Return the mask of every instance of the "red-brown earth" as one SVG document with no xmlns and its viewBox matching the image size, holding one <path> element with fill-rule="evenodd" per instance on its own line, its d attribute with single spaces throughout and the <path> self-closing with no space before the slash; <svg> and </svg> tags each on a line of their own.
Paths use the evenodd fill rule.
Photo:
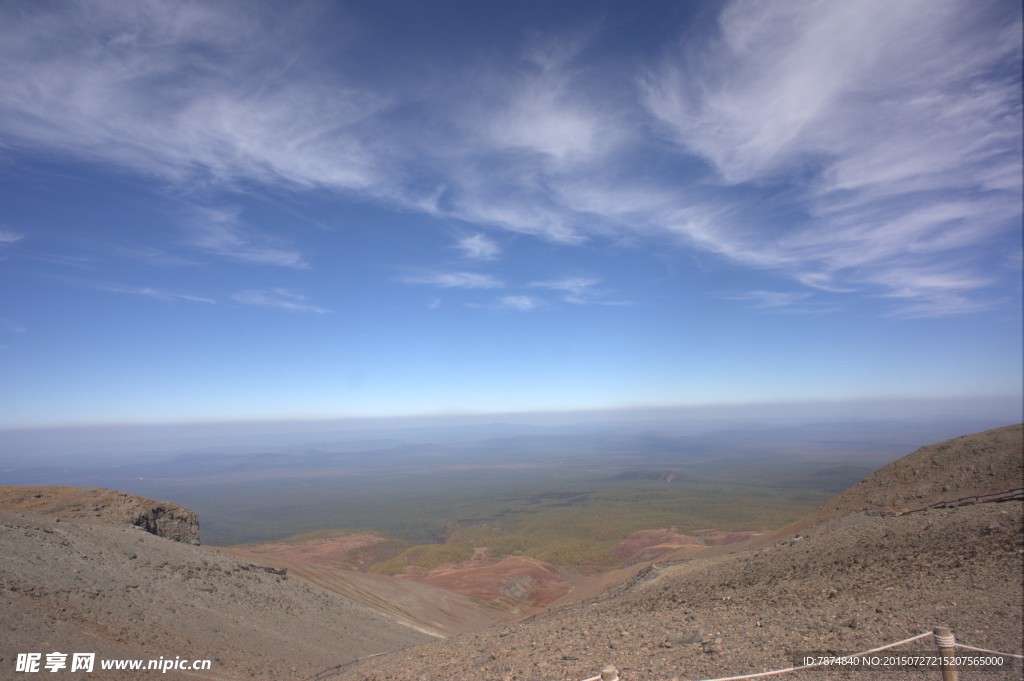
<svg viewBox="0 0 1024 681">
<path fill-rule="evenodd" d="M 430 586 L 463 596 L 511 616 L 531 614 L 556 602 L 563 602 L 570 593 L 587 594 L 593 591 L 591 584 L 604 584 L 608 580 L 598 575 L 607 569 L 585 576 L 576 570 L 521 555 L 492 559 L 487 547 L 476 547 L 472 560 L 444 564 L 431 568 L 409 566 L 396 576 L 398 581 Z M 316 533 L 308 539 L 301 535 L 278 542 L 222 548 L 227 552 L 259 564 L 281 568 L 362 602 L 360 594 L 352 589 L 352 581 L 385 580 L 389 578 L 374 575 L 348 576 L 345 572 L 366 572 L 375 563 L 395 556 L 402 548 L 381 534 L 370 532 L 338 533 Z M 674 560 L 693 558 L 709 552 L 709 548 L 740 544 L 764 532 L 701 530 L 691 536 L 663 528 L 637 531 L 627 537 L 612 552 L 621 559 L 618 567 L 624 568 L 647 563 L 669 553 Z M 467 629 L 453 621 L 438 627 L 443 633 Z M 417 615 L 410 622 L 423 620 Z"/>
</svg>

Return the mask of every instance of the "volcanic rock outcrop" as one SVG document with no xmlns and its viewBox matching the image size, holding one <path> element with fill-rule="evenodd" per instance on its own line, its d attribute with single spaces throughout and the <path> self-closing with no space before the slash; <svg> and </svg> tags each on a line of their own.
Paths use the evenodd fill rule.
<svg viewBox="0 0 1024 681">
<path fill-rule="evenodd" d="M 105 522 L 131 525 L 139 527 L 152 534 L 179 542 L 195 545 L 200 545 L 199 521 L 196 513 L 180 505 L 107 489 L 47 486 L 43 487 L 0 487 L 0 510 L 22 510 L 40 513 L 58 518 L 95 518 Z"/>
</svg>

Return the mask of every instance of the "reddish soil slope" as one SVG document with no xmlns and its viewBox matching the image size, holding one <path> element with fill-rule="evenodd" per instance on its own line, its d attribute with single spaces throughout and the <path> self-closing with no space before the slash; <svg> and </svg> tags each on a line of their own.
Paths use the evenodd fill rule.
<svg viewBox="0 0 1024 681">
<path fill-rule="evenodd" d="M 765 533 L 757 531 L 738 531 L 702 530 L 693 535 L 679 534 L 669 529 L 640 530 L 630 535 L 614 550 L 615 554 L 624 557 L 623 566 L 649 562 L 670 553 L 674 559 L 699 556 L 707 547 L 738 544 Z"/>
<path fill-rule="evenodd" d="M 302 541 L 293 539 L 278 543 L 222 548 L 218 550 L 260 565 L 287 570 L 287 574 L 302 579 L 376 611 L 400 623 L 432 636 L 443 636 L 478 630 L 502 619 L 502 614 L 477 602 L 454 590 L 446 590 L 430 584 L 359 572 L 354 567 L 369 567 L 359 564 L 372 554 L 372 549 L 390 543 L 384 536 L 374 533 L 341 534 Z"/>
<path fill-rule="evenodd" d="M 426 571 L 410 567 L 399 578 L 415 580 L 474 598 L 518 613 L 536 606 L 543 606 L 563 596 L 568 590 L 567 582 L 581 577 L 575 570 L 560 567 L 524 556 L 508 556 L 499 561 L 479 560 L 456 564 L 447 564 Z"/>
</svg>

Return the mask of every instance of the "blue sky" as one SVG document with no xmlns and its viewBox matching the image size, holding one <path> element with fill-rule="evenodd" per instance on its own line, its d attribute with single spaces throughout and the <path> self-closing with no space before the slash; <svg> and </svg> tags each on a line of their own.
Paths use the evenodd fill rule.
<svg viewBox="0 0 1024 681">
<path fill-rule="evenodd" d="M 998 397 L 1021 400 L 1021 361 L 1021 11 L 1019 2 L 861 0 L 854 2 L 304 2 L 4 2 L 0 13 L 0 427 L 191 420 L 322 418 L 794 401 Z"/>
</svg>

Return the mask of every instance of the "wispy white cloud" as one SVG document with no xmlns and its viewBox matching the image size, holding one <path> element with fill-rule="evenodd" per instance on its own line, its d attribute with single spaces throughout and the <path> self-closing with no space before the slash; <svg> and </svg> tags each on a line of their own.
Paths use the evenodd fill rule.
<svg viewBox="0 0 1024 681">
<path fill-rule="evenodd" d="M 532 288 L 537 288 L 560 292 L 564 301 L 569 303 L 581 305 L 589 304 L 612 305 L 626 305 L 626 302 L 610 297 L 608 292 L 596 287 L 601 282 L 598 278 L 577 276 L 560 279 L 531 282 L 528 286 Z"/>
<path fill-rule="evenodd" d="M 297 269 L 305 269 L 310 266 L 300 252 L 281 245 L 279 239 L 260 233 L 256 230 L 243 224 L 237 209 L 204 207 L 194 209 L 188 225 L 190 231 L 189 240 L 190 244 L 202 251 L 239 261 L 261 264 L 273 265 Z"/>
<path fill-rule="evenodd" d="M 1003 265 L 1013 270 L 1018 271 L 1024 268 L 1024 247 L 1018 246 L 1008 251 L 1004 254 Z"/>
<path fill-rule="evenodd" d="M 474 308 L 493 311 L 505 311 L 528 312 L 538 308 L 544 304 L 540 299 L 526 295 L 510 295 L 506 296 L 502 296 L 490 302 L 485 303 L 475 302 L 469 302 L 465 303 L 466 307 Z"/>
<path fill-rule="evenodd" d="M 442 288 L 483 290 L 498 289 L 541 289 L 559 293 L 564 302 L 574 304 L 627 305 L 628 303 L 610 298 L 607 292 L 595 287 L 601 280 L 591 277 L 569 277 L 558 279 L 529 282 L 525 284 L 508 284 L 490 275 L 473 272 L 455 271 L 457 272 L 432 272 L 406 276 L 399 279 L 404 283 Z M 493 303 L 466 302 L 469 307 L 496 310 L 516 310 L 525 311 L 534 309 L 551 301 L 534 295 L 522 294 L 512 294 L 499 297 Z M 442 301 L 434 299 L 427 305 L 431 309 L 439 307 Z"/>
<path fill-rule="evenodd" d="M 162 249 L 136 244 L 116 244 L 111 247 L 111 252 L 115 255 L 152 265 L 164 267 L 176 267 L 193 266 L 197 264 L 196 260 Z"/>
<path fill-rule="evenodd" d="M 931 296 L 933 311 L 947 298 L 951 315 L 968 311 L 967 297 L 978 285 L 979 251 L 1020 219 L 1021 137 L 1019 13 L 997 3 L 907 1 L 896 4 L 873 0 L 845 3 L 761 3 L 744 0 L 730 4 L 720 18 L 720 36 L 710 41 L 690 40 L 679 47 L 643 80 L 646 106 L 681 152 L 704 158 L 725 186 L 748 187 L 755 191 L 778 184 L 793 196 L 791 225 L 757 229 L 733 219 L 710 227 L 700 221 L 681 224 L 681 230 L 703 247 L 740 262 L 781 271 L 806 284 L 830 290 Z M 937 291 L 926 274 L 939 258 L 949 266 L 976 273 Z M 895 267 L 922 275 L 894 281 Z"/>
<path fill-rule="evenodd" d="M 1010 302 L 1006 297 L 990 297 L 986 298 L 970 297 L 954 293 L 944 293 L 931 295 L 917 294 L 912 300 L 903 303 L 886 312 L 884 316 L 902 319 L 919 319 L 943 317 L 961 314 L 974 314 Z"/>
<path fill-rule="evenodd" d="M 468 235 L 458 240 L 456 246 L 466 258 L 474 260 L 492 260 L 498 257 L 501 252 L 501 248 L 498 243 L 483 234 L 477 233 L 478 234 Z"/>
<path fill-rule="evenodd" d="M 31 260 L 58 265 L 62 267 L 69 267 L 81 270 L 96 270 L 101 262 L 101 259 L 93 255 L 69 253 L 63 253 L 39 251 L 25 253 L 25 257 Z"/>
<path fill-rule="evenodd" d="M 108 292 L 135 295 L 165 301 L 177 301 L 200 302 L 210 304 L 216 304 L 216 299 L 184 292 L 147 287 L 122 286 L 105 284 L 93 284 L 93 288 Z"/>
<path fill-rule="evenodd" d="M 3 249 L 22 240 L 24 235 L 8 230 L 0 229 L 0 262 L 8 259 L 8 256 L 3 254 Z"/>
<path fill-rule="evenodd" d="M 12 244 L 21 241 L 24 237 L 23 235 L 6 229 L 0 229 L 0 246 Z"/>
<path fill-rule="evenodd" d="M 183 290 L 155 287 L 130 285 L 76 276 L 69 276 L 51 273 L 45 275 L 47 279 L 69 285 L 103 292 L 143 297 L 161 301 L 172 302 L 181 301 L 208 304 L 216 304 L 217 300 L 213 297 Z"/>
<path fill-rule="evenodd" d="M 721 297 L 730 300 L 745 302 L 754 310 L 766 313 L 806 314 L 817 314 L 833 312 L 838 308 L 835 304 L 815 299 L 813 293 L 801 291 L 785 291 L 753 290 L 740 293 L 725 295 Z"/>
<path fill-rule="evenodd" d="M 950 291 L 959 291 L 979 289 L 983 288 L 990 284 L 992 280 L 972 273 L 951 271 L 945 269 L 928 271 L 917 268 L 893 268 L 886 271 L 885 276 L 891 289 L 886 295 L 895 298 L 911 298 L 924 294 L 932 294 Z"/>
<path fill-rule="evenodd" d="M 358 79 L 343 67 L 351 47 L 342 39 L 327 54 L 301 38 L 319 21 L 315 4 L 287 11 L 275 6 L 140 2 L 6 5 L 0 18 L 0 147 L 36 148 L 147 174 L 188 192 L 318 189 L 572 245 L 600 236 L 620 240 L 672 237 L 743 267 L 774 270 L 804 285 L 831 292 L 874 297 L 911 291 L 949 302 L 950 314 L 966 310 L 960 299 L 984 298 L 985 287 L 931 289 L 912 278 L 894 285 L 891 270 L 929 272 L 938 262 L 977 277 L 991 260 L 994 237 L 1019 229 L 1021 166 L 1020 9 L 1011 3 L 967 0 L 858 0 L 840 3 L 736 1 L 722 4 L 716 30 L 687 33 L 655 64 L 636 62 L 639 74 L 596 67 L 584 58 L 603 38 L 595 24 L 567 35 L 533 39 L 512 62 L 468 60 L 460 73 L 433 73 L 425 63 L 417 80 Z M 246 225 L 237 213 L 214 207 L 190 221 L 192 246 L 219 257 L 296 268 L 309 266 L 299 249 Z M 498 288 L 488 276 L 455 272 L 410 282 L 445 287 Z M 497 256 L 480 233 L 458 247 L 468 259 Z"/>
<path fill-rule="evenodd" d="M 759 308 L 775 308 L 789 306 L 807 300 L 812 294 L 805 292 L 787 292 L 760 290 L 755 290 L 742 293 L 722 296 L 730 300 L 749 301 L 756 304 Z"/>
<path fill-rule="evenodd" d="M 292 290 L 281 288 L 272 289 L 252 290 L 239 291 L 233 294 L 232 298 L 237 302 L 248 305 L 278 309 L 296 312 L 323 314 L 330 311 L 307 301 L 307 296 Z"/>
<path fill-rule="evenodd" d="M 977 162 L 992 154 L 1012 163 L 1010 151 L 1019 139 L 1002 118 L 1015 112 L 1013 78 L 992 75 L 992 67 L 1007 66 L 1020 51 L 1019 25 L 1005 25 L 992 32 L 994 3 L 948 2 L 939 7 L 925 0 L 907 0 L 896 5 L 878 0 L 833 4 L 800 0 L 782 5 L 743 0 L 731 3 L 720 16 L 720 37 L 696 47 L 686 43 L 646 81 L 646 101 L 651 111 L 683 147 L 707 158 L 727 182 L 768 181 L 781 169 L 813 160 L 824 164 L 825 190 L 880 186 L 929 177 L 926 188 L 944 176 L 957 187 L 965 181 L 961 169 L 948 167 L 949 157 Z"/>
<path fill-rule="evenodd" d="M 4 116 L 3 137 L 8 144 L 33 144 L 105 163 L 112 162 L 176 182 L 284 182 L 302 186 L 325 184 L 355 189 L 367 185 L 368 167 L 357 129 L 359 121 L 376 109 L 371 94 L 334 86 L 309 74 L 288 73 L 298 57 L 294 31 L 308 29 L 317 18 L 296 13 L 279 18 L 242 3 L 170 4 L 142 0 L 128 4 L 111 2 L 45 8 L 24 6 L 5 12 L 0 68 L 5 84 L 0 103 Z"/>
<path fill-rule="evenodd" d="M 994 282 L 991 278 L 968 270 L 955 270 L 944 264 L 925 269 L 918 267 L 892 267 L 882 273 L 890 289 L 881 295 L 894 301 L 895 305 L 887 314 L 899 318 L 915 318 L 938 317 L 954 314 L 968 314 L 983 311 L 1008 301 L 983 292 Z"/>
<path fill-rule="evenodd" d="M 492 148 L 520 150 L 538 155 L 541 161 L 563 169 L 567 165 L 586 161 L 606 153 L 618 143 L 626 132 L 606 108 L 588 99 L 583 85 L 589 80 L 584 70 L 573 61 L 586 40 L 576 40 L 576 45 L 569 50 L 564 43 L 534 43 L 527 53 L 527 63 L 502 81 L 495 114 L 484 118 L 483 136 Z"/>
<path fill-rule="evenodd" d="M 6 318 L 0 319 L 0 326 L 5 332 L 18 334 L 27 332 L 28 328 L 22 324 L 14 320 Z"/>
<path fill-rule="evenodd" d="M 399 281 L 409 284 L 433 286 L 440 288 L 486 289 L 502 288 L 505 284 L 491 275 L 473 272 L 455 271 L 453 272 L 429 272 L 401 277 Z"/>
<path fill-rule="evenodd" d="M 533 297 L 525 295 L 512 295 L 499 298 L 496 305 L 500 309 L 506 309 L 520 311 L 530 311 L 536 308 L 540 305 L 540 301 Z"/>
</svg>

